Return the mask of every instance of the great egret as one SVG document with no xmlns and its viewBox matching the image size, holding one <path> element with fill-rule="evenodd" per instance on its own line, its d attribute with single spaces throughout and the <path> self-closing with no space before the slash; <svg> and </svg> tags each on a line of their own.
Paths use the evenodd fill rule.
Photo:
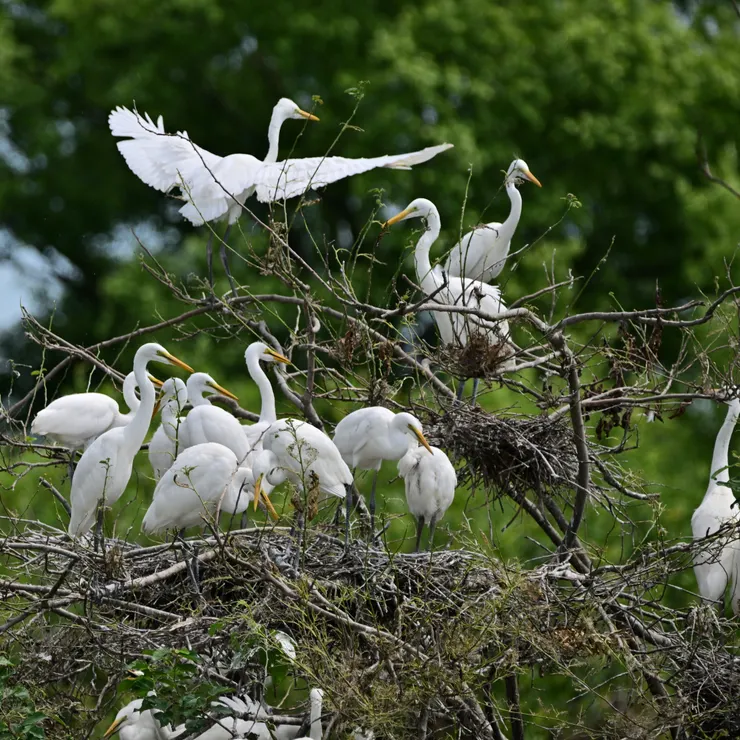
<svg viewBox="0 0 740 740">
<path fill-rule="evenodd" d="M 35 435 L 46 437 L 72 450 L 83 449 L 90 445 L 95 439 L 108 430 L 124 426 L 132 420 L 140 402 L 135 392 L 137 385 L 135 376 L 132 371 L 125 378 L 122 391 L 124 399 L 130 410 L 128 413 L 121 413 L 117 402 L 106 394 L 94 392 L 69 394 L 53 401 L 36 415 L 31 425 L 31 432 Z M 162 382 L 149 375 L 152 382 L 161 387 Z"/>
<path fill-rule="evenodd" d="M 509 252 L 511 241 L 521 216 L 522 198 L 517 186 L 520 182 L 529 181 L 541 188 L 541 183 L 531 172 L 526 162 L 520 159 L 515 159 L 507 170 L 505 181 L 505 188 L 511 204 L 510 214 L 504 223 L 493 222 L 477 228 L 465 235 L 452 249 L 445 265 L 445 270 L 448 275 L 455 277 L 464 277 L 486 283 L 498 276 L 502 271 Z"/>
<path fill-rule="evenodd" d="M 238 420 L 230 413 L 224 409 L 211 405 L 205 394 L 219 393 L 234 400 L 238 400 L 236 396 L 215 382 L 211 376 L 205 373 L 197 373 L 188 380 L 188 397 L 193 407 L 185 419 L 180 425 L 179 435 L 180 449 L 184 450 L 190 447 L 208 442 L 216 442 L 225 446 L 232 450 L 240 462 L 244 461 L 249 451 L 249 445 Z"/>
<path fill-rule="evenodd" d="M 181 725 L 173 730 L 170 724 L 164 726 L 159 723 L 151 710 L 140 711 L 144 700 L 140 698 L 132 701 L 119 710 L 113 722 L 103 736 L 104 740 L 118 732 L 122 740 L 173 740 L 185 732 L 185 725 Z"/>
<path fill-rule="evenodd" d="M 155 390 L 147 375 L 147 363 L 154 361 L 178 366 L 192 373 L 192 369 L 158 344 L 148 342 L 137 350 L 134 360 L 134 373 L 140 390 L 141 402 L 132 420 L 125 426 L 109 430 L 96 439 L 83 453 L 72 481 L 71 496 L 71 517 L 68 531 L 71 536 L 80 536 L 89 531 L 100 504 L 110 506 L 120 498 L 131 476 L 134 458 L 142 444 L 149 428 L 155 405 Z M 99 515 L 99 526 L 102 527 L 102 508 Z"/>
<path fill-rule="evenodd" d="M 255 509 L 261 498 L 265 497 L 262 488 L 263 479 L 275 487 L 287 479 L 302 489 L 316 483 L 323 494 L 347 499 L 347 519 L 345 539 L 349 539 L 349 519 L 351 508 L 352 474 L 332 440 L 320 430 L 306 422 L 294 419 L 283 419 L 272 424 L 263 435 L 263 451 L 257 455 L 253 464 L 253 471 L 256 479 L 254 502 Z"/>
<path fill-rule="evenodd" d="M 455 470 L 445 453 L 437 447 L 427 449 L 417 446 L 407 452 L 398 464 L 399 475 L 404 478 L 407 503 L 409 510 L 417 520 L 416 553 L 419 549 L 424 523 L 429 525 L 429 549 L 432 548 L 436 524 L 443 516 L 452 503 L 457 483 L 457 478 Z"/>
<path fill-rule="evenodd" d="M 277 420 L 274 390 L 267 375 L 261 366 L 259 361 L 268 362 L 276 362 L 289 365 L 291 361 L 262 342 L 255 342 L 249 345 L 245 353 L 245 360 L 250 376 L 259 389 L 261 400 L 261 408 L 258 422 L 250 425 L 243 425 L 243 429 L 251 450 L 257 450 L 261 448 L 261 438 L 265 431 Z"/>
<path fill-rule="evenodd" d="M 691 522 L 694 540 L 699 540 L 718 531 L 722 526 L 740 520 L 739 506 L 729 485 L 728 452 L 731 439 L 740 411 L 740 399 L 734 398 L 727 403 L 729 407 L 725 420 L 716 437 L 710 471 L 709 484 L 702 502 L 693 514 Z M 721 604 L 729 582 L 731 586 L 731 603 L 735 614 L 740 613 L 740 543 L 736 532 L 733 539 L 723 543 L 721 551 L 717 553 L 717 544 L 697 553 L 694 557 L 694 569 L 701 597 L 708 601 Z"/>
<path fill-rule="evenodd" d="M 410 413 L 395 414 L 387 408 L 376 406 L 353 411 L 342 419 L 335 428 L 333 440 L 344 460 L 353 469 L 370 470 L 374 471 L 370 500 L 371 531 L 374 532 L 375 501 L 378 473 L 384 460 L 395 461 L 403 457 L 412 441 L 431 449 L 423 434 L 422 424 Z"/>
<path fill-rule="evenodd" d="M 506 310 L 499 288 L 476 280 L 450 276 L 443 272 L 438 265 L 432 268 L 429 255 L 431 246 L 439 236 L 441 223 L 437 208 L 430 200 L 419 198 L 411 202 L 408 207 L 386 222 L 385 227 L 410 218 L 423 218 L 427 228 L 415 247 L 415 262 L 417 277 L 422 289 L 429 295 L 436 293 L 432 301 L 439 304 L 464 307 L 494 316 Z M 472 314 L 432 311 L 443 343 L 448 344 L 456 342 L 464 347 L 473 335 L 480 334 L 487 336 L 491 344 L 500 344 L 507 340 L 509 332 L 507 321 L 491 321 Z"/>
<path fill-rule="evenodd" d="M 182 421 L 181 415 L 187 401 L 187 390 L 186 385 L 180 378 L 169 378 L 163 385 L 160 401 L 161 411 L 161 422 L 149 444 L 148 454 L 155 480 L 159 481 L 162 476 L 172 465 L 178 453 L 179 428 Z"/>
</svg>

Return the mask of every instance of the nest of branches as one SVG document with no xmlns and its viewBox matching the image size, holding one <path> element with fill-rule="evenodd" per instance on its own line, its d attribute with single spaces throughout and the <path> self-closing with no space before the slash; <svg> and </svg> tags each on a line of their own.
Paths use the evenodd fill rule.
<svg viewBox="0 0 740 740">
<path fill-rule="evenodd" d="M 441 444 L 454 461 L 466 463 L 459 472 L 462 480 L 482 485 L 487 489 L 503 492 L 514 490 L 572 489 L 577 474 L 578 464 L 572 429 L 562 417 L 552 420 L 545 416 L 516 416 L 494 415 L 470 404 L 452 404 L 440 414 L 431 413 L 425 425 L 425 432 L 433 444 Z"/>
<path fill-rule="evenodd" d="M 487 379 L 500 375 L 504 369 L 504 364 L 514 353 L 513 347 L 505 342 L 491 342 L 486 334 L 476 332 L 469 337 L 465 345 L 450 343 L 440 347 L 436 356 L 439 365 L 452 375 L 456 377 L 469 378 L 482 378 Z"/>
</svg>

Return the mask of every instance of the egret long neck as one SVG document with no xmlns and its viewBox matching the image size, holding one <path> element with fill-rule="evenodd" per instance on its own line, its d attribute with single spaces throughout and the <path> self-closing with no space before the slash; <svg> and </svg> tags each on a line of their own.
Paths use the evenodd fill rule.
<svg viewBox="0 0 740 740">
<path fill-rule="evenodd" d="M 503 232 L 507 241 L 510 241 L 513 236 L 521 216 L 522 206 L 522 198 L 519 190 L 513 181 L 506 184 L 506 191 L 510 201 L 511 207 L 509 215 L 500 227 L 499 232 Z"/>
<path fill-rule="evenodd" d="M 322 697 L 320 693 L 311 696 L 310 728 L 309 733 L 310 740 L 322 740 L 323 730 L 321 721 L 322 707 Z"/>
<path fill-rule="evenodd" d="M 252 500 L 253 495 L 249 484 L 253 475 L 249 468 L 243 467 L 238 469 L 231 481 L 222 501 L 221 510 L 226 513 L 238 514 L 242 513 L 248 508 L 249 504 Z"/>
<path fill-rule="evenodd" d="M 279 150 L 279 136 L 282 125 L 286 119 L 284 115 L 277 105 L 273 110 L 268 130 L 268 143 L 269 145 L 268 152 L 264 159 L 264 163 L 273 163 L 277 161 Z"/>
<path fill-rule="evenodd" d="M 740 411 L 740 400 L 735 399 L 729 405 L 728 411 L 724 422 L 718 433 L 715 443 L 710 472 L 710 484 L 712 481 L 721 482 L 729 482 L 728 457 L 729 447 L 731 439 Z"/>
<path fill-rule="evenodd" d="M 430 262 L 430 251 L 431 247 L 439 236 L 441 223 L 438 212 L 432 210 L 426 218 L 427 224 L 427 229 L 417 243 L 414 255 L 416 273 L 419 283 L 426 293 L 432 293 L 438 288 L 437 281 Z"/>
<path fill-rule="evenodd" d="M 149 428 L 154 409 L 155 399 L 155 392 L 154 387 L 147 375 L 147 359 L 135 357 L 134 364 L 134 372 L 141 398 L 140 404 L 129 424 L 123 428 L 123 435 L 130 453 L 134 454 L 143 443 Z"/>
<path fill-rule="evenodd" d="M 273 423 L 277 420 L 275 398 L 273 388 L 267 375 L 260 364 L 259 356 L 252 354 L 247 359 L 247 366 L 249 374 L 257 386 L 259 390 L 261 398 L 261 408 L 259 421 Z"/>
<path fill-rule="evenodd" d="M 136 386 L 136 379 L 133 372 L 128 374 L 124 380 L 122 392 L 125 401 L 130 411 L 135 412 L 138 408 L 140 404 L 140 401 L 135 392 Z"/>
</svg>

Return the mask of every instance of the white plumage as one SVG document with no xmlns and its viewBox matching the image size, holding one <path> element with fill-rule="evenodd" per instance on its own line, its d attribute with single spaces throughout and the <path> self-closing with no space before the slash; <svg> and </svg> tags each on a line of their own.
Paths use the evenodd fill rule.
<svg viewBox="0 0 740 740">
<path fill-rule="evenodd" d="M 167 135 L 160 115 L 156 125 L 147 114 L 143 116 L 119 106 L 109 115 L 109 124 L 112 135 L 128 138 L 117 145 L 130 168 L 143 182 L 165 193 L 179 186 L 187 203 L 180 209 L 181 214 L 195 225 L 224 217 L 230 224 L 238 220 L 244 201 L 255 194 L 260 202 L 270 202 L 300 196 L 310 188 L 319 188 L 341 179 L 380 167 L 407 169 L 424 162 L 453 145 L 445 144 L 409 153 L 365 159 L 351 159 L 340 157 L 317 157 L 276 161 L 271 155 L 277 156 L 277 135 L 274 124 L 284 114 L 274 112 L 270 130 L 270 151 L 264 162 L 249 154 L 234 154 L 224 157 L 213 154 L 192 143 L 185 131 Z M 284 105 L 289 117 L 312 117 L 286 98 L 275 107 Z"/>
<path fill-rule="evenodd" d="M 493 222 L 477 228 L 465 235 L 452 249 L 445 265 L 445 271 L 452 277 L 462 277 L 487 283 L 498 276 L 502 271 L 510 249 L 511 241 L 521 216 L 522 200 L 517 184 L 522 181 L 530 181 L 541 187 L 541 183 L 530 171 L 527 163 L 520 159 L 515 159 L 508 168 L 505 180 L 505 188 L 511 203 L 510 214 L 504 223 Z"/>
<path fill-rule="evenodd" d="M 134 372 L 141 396 L 141 403 L 132 420 L 125 426 L 109 430 L 96 439 L 86 450 L 79 461 L 72 483 L 71 496 L 71 517 L 68 531 L 71 536 L 80 536 L 86 533 L 92 525 L 99 503 L 109 507 L 120 498 L 131 476 L 134 459 L 146 436 L 154 409 L 155 401 L 155 390 L 147 375 L 148 362 L 155 361 L 179 366 L 192 373 L 191 368 L 165 350 L 160 344 L 148 343 L 139 348 L 134 358 Z"/>
<path fill-rule="evenodd" d="M 140 711 L 144 699 L 136 699 L 120 709 L 112 724 L 106 731 L 103 737 L 108 738 L 118 732 L 122 740 L 173 740 L 185 732 L 185 724 L 173 730 L 171 725 L 162 726 L 157 720 L 151 710 Z"/>
<path fill-rule="evenodd" d="M 729 485 L 728 454 L 730 441 L 740 412 L 740 402 L 737 398 L 730 401 L 726 418 L 716 438 L 710 472 L 709 484 L 703 500 L 694 513 L 691 521 L 694 540 L 699 540 L 718 531 L 723 526 L 740 520 L 740 508 Z M 721 604 L 729 582 L 731 589 L 731 602 L 734 613 L 740 613 L 740 534 L 734 531 L 725 538 L 709 544 L 694 556 L 694 569 L 700 593 L 704 600 Z"/>
<path fill-rule="evenodd" d="M 404 479 L 407 503 L 410 512 L 417 520 L 417 528 L 416 551 L 418 552 L 424 524 L 430 527 L 429 546 L 431 550 L 436 525 L 452 504 L 457 484 L 457 478 L 455 470 L 445 453 L 439 448 L 431 446 L 432 453 L 422 447 L 411 448 L 398 463 L 398 473 Z"/>
<path fill-rule="evenodd" d="M 437 208 L 427 199 L 420 198 L 414 200 L 407 208 L 387 221 L 386 226 L 411 218 L 423 218 L 426 222 L 426 229 L 415 247 L 415 263 L 418 282 L 427 295 L 435 294 L 432 301 L 436 303 L 463 307 L 493 316 L 506 310 L 498 287 L 466 278 L 452 277 L 443 272 L 438 265 L 432 268 L 429 255 L 431 247 L 440 234 L 440 218 Z M 454 342 L 463 346 L 467 344 L 470 337 L 479 334 L 485 335 L 491 345 L 507 342 L 509 335 L 508 323 L 504 321 L 491 321 L 472 314 L 432 311 L 433 316 L 439 330 L 442 343 L 449 344 Z"/>
<path fill-rule="evenodd" d="M 187 391 L 186 384 L 178 378 L 170 378 L 163 384 L 161 399 L 161 422 L 150 441 L 148 453 L 149 459 L 155 480 L 159 481 L 164 473 L 171 467 L 179 451 L 179 429 L 183 419 L 181 415 L 187 402 Z"/>
</svg>

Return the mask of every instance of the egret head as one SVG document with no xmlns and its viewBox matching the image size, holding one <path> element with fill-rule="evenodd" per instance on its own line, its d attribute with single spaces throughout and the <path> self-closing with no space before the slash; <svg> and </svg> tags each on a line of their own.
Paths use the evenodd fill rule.
<svg viewBox="0 0 740 740">
<path fill-rule="evenodd" d="M 185 370 L 190 373 L 193 373 L 193 369 L 188 365 L 171 354 L 162 346 L 156 343 L 148 343 L 141 346 L 137 351 L 135 356 L 135 360 L 143 361 L 147 362 L 154 361 L 177 366 Z"/>
<path fill-rule="evenodd" d="M 143 701 L 142 699 L 137 699 L 124 706 L 117 714 L 114 720 L 103 736 L 104 739 L 110 737 L 121 730 L 140 722 L 142 716 L 140 711 Z"/>
<path fill-rule="evenodd" d="M 388 227 L 401 221 L 412 218 L 420 218 L 427 219 L 431 215 L 436 214 L 438 217 L 438 212 L 436 206 L 429 200 L 422 198 L 417 198 L 410 203 L 405 209 L 385 222 L 384 227 Z"/>
<path fill-rule="evenodd" d="M 507 172 L 506 179 L 507 183 L 512 182 L 516 183 L 524 181 L 534 182 L 538 187 L 542 187 L 540 182 L 531 172 L 526 162 L 521 159 L 515 159 L 511 164 Z"/>
<path fill-rule="evenodd" d="M 188 395 L 191 400 L 197 397 L 201 397 L 205 395 L 212 395 L 217 393 L 238 402 L 238 398 L 232 393 L 218 384 L 209 374 L 200 372 L 194 374 L 188 379 L 187 386 Z"/>
<path fill-rule="evenodd" d="M 276 362 L 284 364 L 290 364 L 290 360 L 285 357 L 272 348 L 261 342 L 255 342 L 250 344 L 245 353 L 245 360 L 248 364 L 251 356 L 256 356 L 260 361 L 269 362 Z"/>
<path fill-rule="evenodd" d="M 403 412 L 396 415 L 393 422 L 396 425 L 403 431 L 414 439 L 432 454 L 432 450 L 424 435 L 421 423 L 411 414 Z"/>
<path fill-rule="evenodd" d="M 284 120 L 291 119 L 304 119 L 318 122 L 320 119 L 314 115 L 301 109 L 295 102 L 287 98 L 281 98 L 275 106 L 274 113 Z"/>
</svg>

